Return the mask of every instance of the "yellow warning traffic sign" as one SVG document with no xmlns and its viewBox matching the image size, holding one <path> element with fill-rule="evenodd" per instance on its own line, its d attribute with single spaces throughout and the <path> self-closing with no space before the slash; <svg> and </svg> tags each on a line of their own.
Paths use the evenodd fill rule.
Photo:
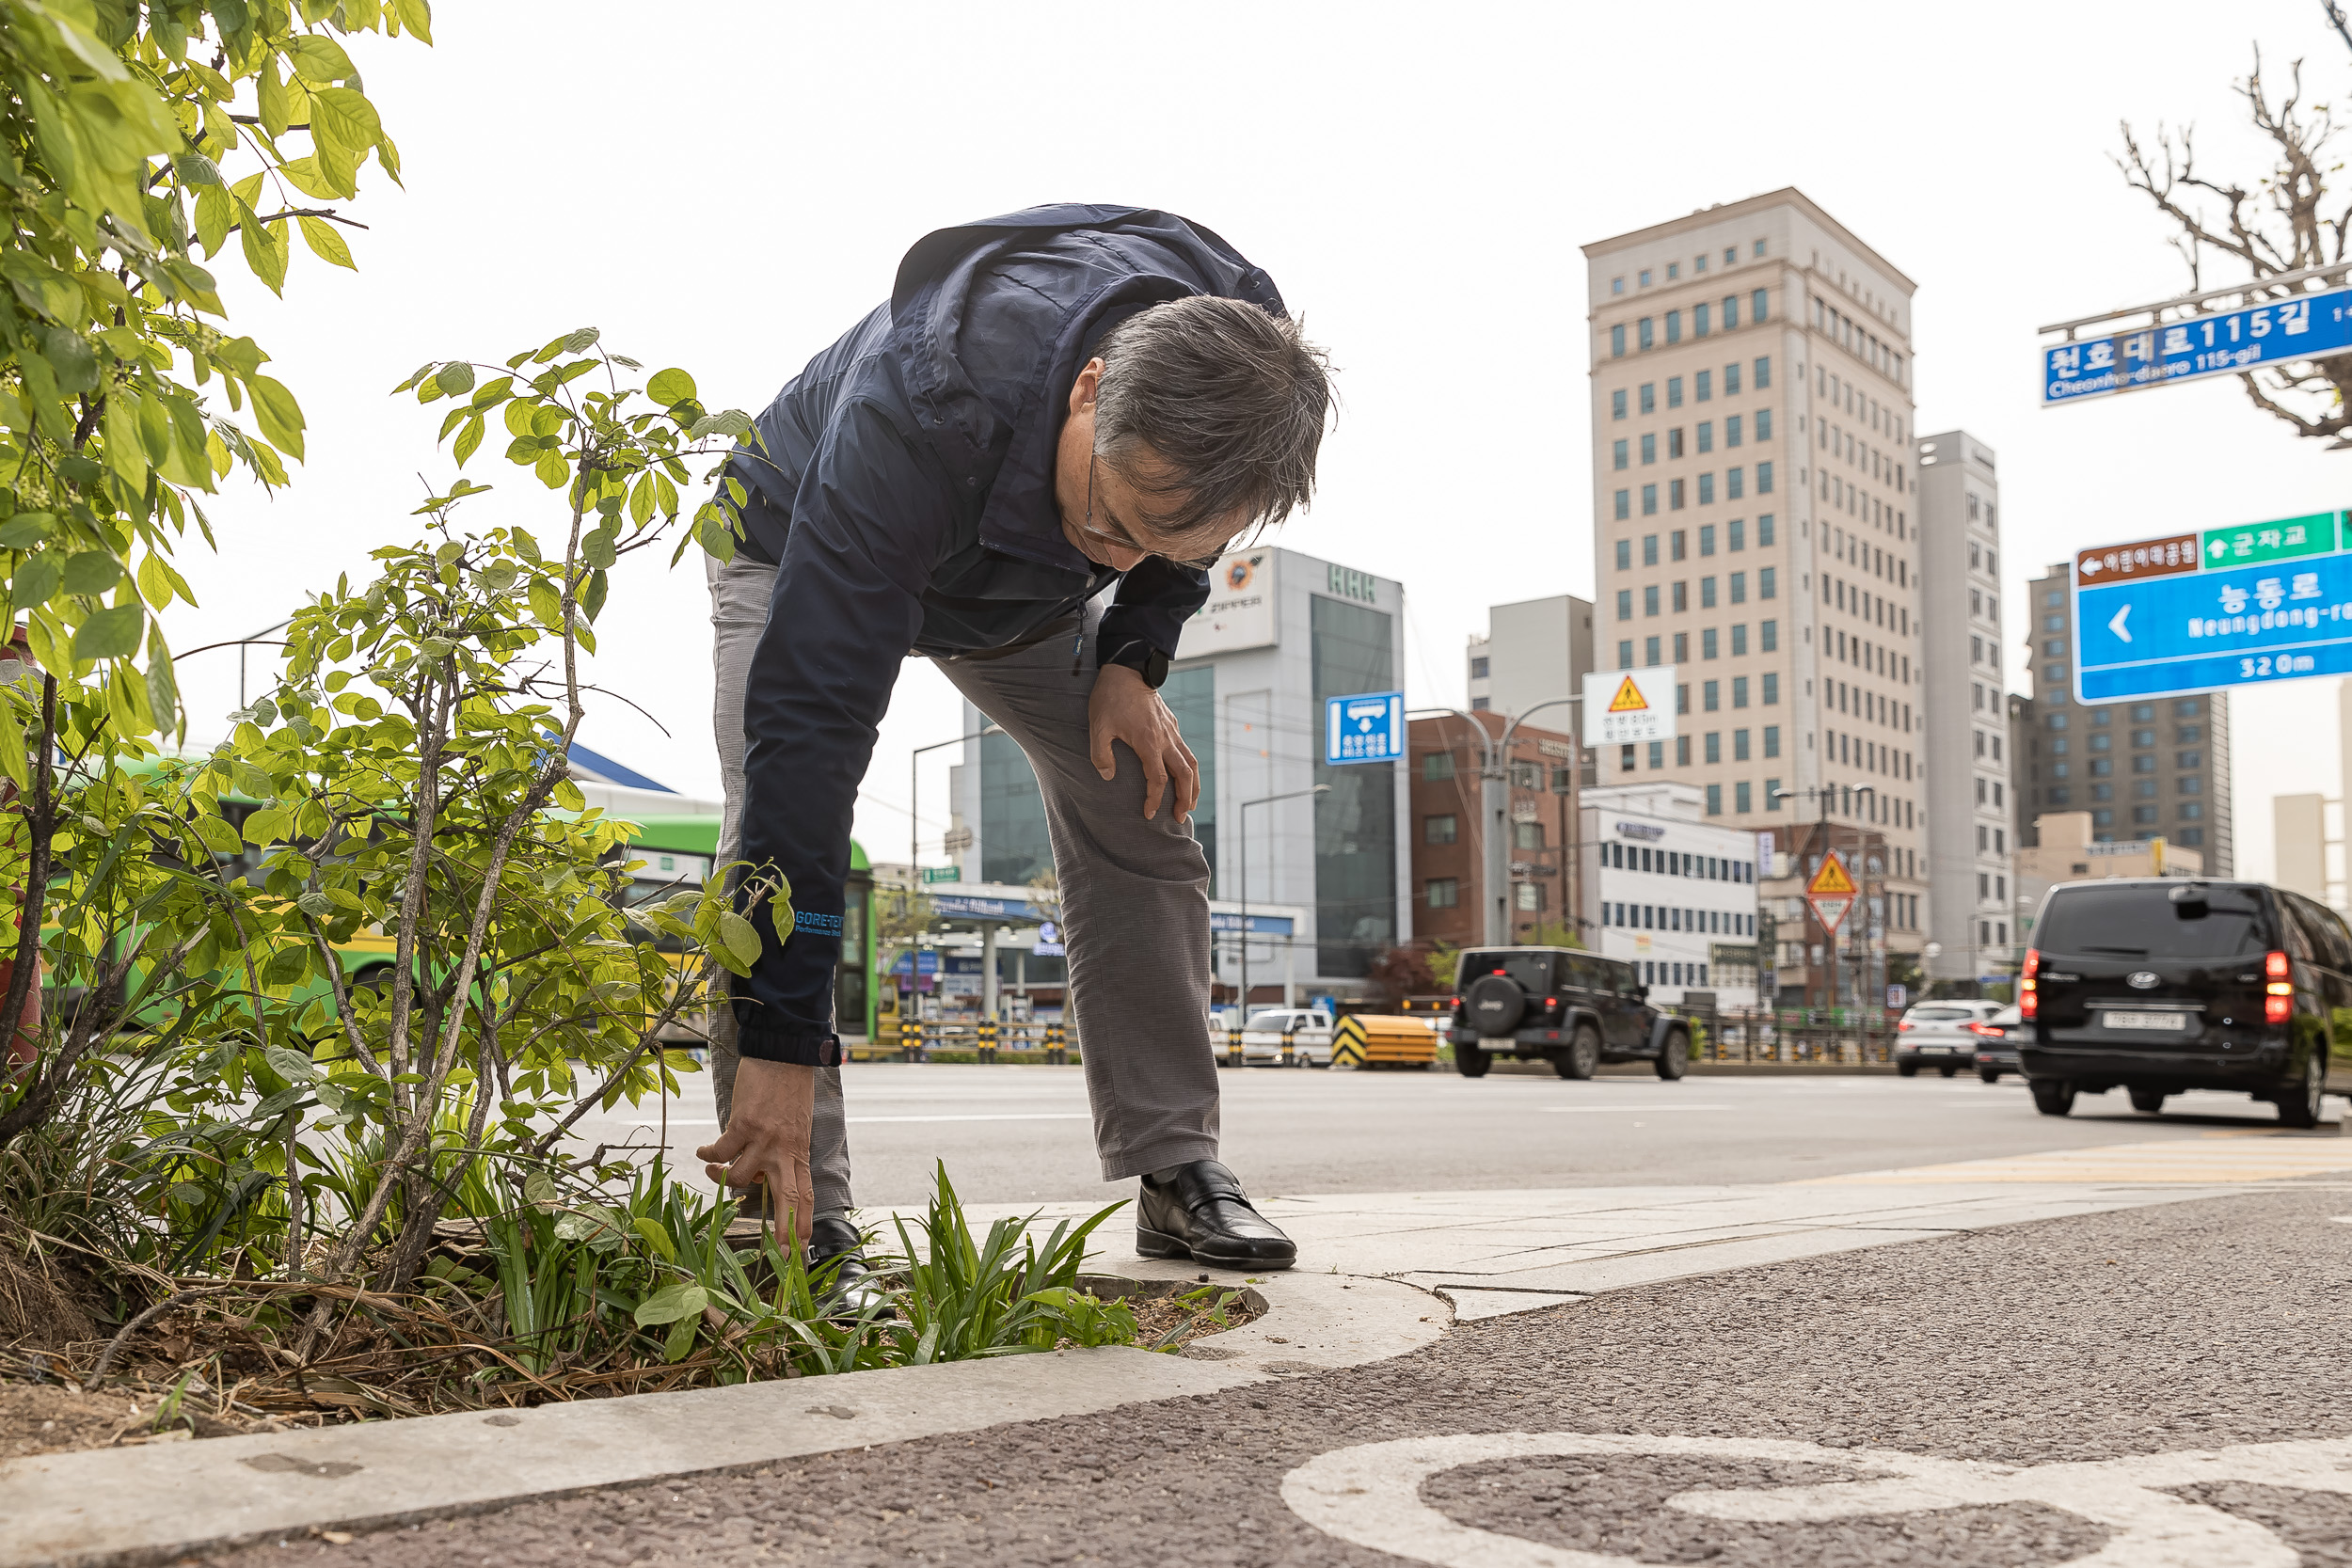
<svg viewBox="0 0 2352 1568">
<path fill-rule="evenodd" d="M 1607 711 L 1613 714 L 1648 710 L 1649 705 L 1629 674 L 1622 682 Z"/>
<path fill-rule="evenodd" d="M 1839 855 L 1834 850 L 1824 857 L 1821 864 L 1807 885 L 1807 895 L 1851 895 L 1856 893 L 1856 887 L 1847 871 Z"/>
</svg>

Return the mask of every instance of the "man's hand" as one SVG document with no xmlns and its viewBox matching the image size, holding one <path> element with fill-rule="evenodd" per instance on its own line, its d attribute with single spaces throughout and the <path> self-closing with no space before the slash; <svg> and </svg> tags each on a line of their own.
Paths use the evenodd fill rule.
<svg viewBox="0 0 2352 1568">
<path fill-rule="evenodd" d="M 1200 793 L 1199 764 L 1182 737 L 1176 721 L 1157 691 L 1148 686 L 1137 672 L 1122 664 L 1101 668 L 1089 698 L 1090 759 L 1105 782 L 1114 779 L 1118 769 L 1112 743 L 1123 740 L 1139 758 L 1147 786 L 1143 814 L 1148 820 L 1155 816 L 1168 786 L 1173 783 L 1172 816 L 1177 822 L 1190 818 Z"/>
<path fill-rule="evenodd" d="M 739 1065 L 728 1128 L 716 1142 L 696 1149 L 711 1180 L 734 1191 L 739 1198 L 749 1203 L 756 1187 L 764 1186 L 772 1200 L 772 1213 L 780 1227 L 788 1212 L 798 1241 L 808 1242 L 815 1205 L 810 1169 L 811 1125 L 818 1068 L 744 1058 Z"/>
</svg>

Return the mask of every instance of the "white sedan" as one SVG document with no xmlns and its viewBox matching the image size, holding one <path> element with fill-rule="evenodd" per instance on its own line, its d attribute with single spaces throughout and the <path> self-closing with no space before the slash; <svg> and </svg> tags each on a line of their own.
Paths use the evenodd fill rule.
<svg viewBox="0 0 2352 1568">
<path fill-rule="evenodd" d="M 1932 1067 L 1948 1079 L 1964 1068 L 1974 1069 L 1976 1051 L 1982 1041 L 1973 1027 L 2003 1009 L 2004 1004 L 1988 1000 L 1958 999 L 1927 1001 L 1912 1006 L 1899 1023 L 1894 1059 L 1899 1075 L 1913 1077 L 1923 1067 Z"/>
</svg>

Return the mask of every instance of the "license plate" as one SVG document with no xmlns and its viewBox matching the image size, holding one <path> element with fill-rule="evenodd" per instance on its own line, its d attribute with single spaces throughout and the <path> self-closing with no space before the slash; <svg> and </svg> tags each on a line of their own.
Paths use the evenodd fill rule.
<svg viewBox="0 0 2352 1568">
<path fill-rule="evenodd" d="M 2189 1028 L 2190 1016 L 2181 1012 L 2151 1012 L 2108 1010 L 2103 1014 L 2106 1028 L 2117 1029 L 2169 1032 L 2184 1032 Z"/>
</svg>

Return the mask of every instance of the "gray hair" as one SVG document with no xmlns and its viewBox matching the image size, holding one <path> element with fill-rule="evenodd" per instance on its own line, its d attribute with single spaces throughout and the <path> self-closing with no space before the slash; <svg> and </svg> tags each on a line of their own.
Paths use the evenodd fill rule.
<svg viewBox="0 0 2352 1568">
<path fill-rule="evenodd" d="M 1131 316 L 1106 335 L 1098 350 L 1104 363 L 1095 407 L 1094 450 L 1147 495 L 1174 501 L 1168 511 L 1147 519 L 1159 531 L 1175 535 L 1241 515 L 1249 523 L 1277 523 L 1309 500 L 1332 399 L 1327 353 L 1305 341 L 1296 323 L 1243 301 L 1202 295 L 1165 302 Z M 1165 479 L 1147 485 L 1131 464 L 1147 452 L 1165 465 Z"/>
</svg>

